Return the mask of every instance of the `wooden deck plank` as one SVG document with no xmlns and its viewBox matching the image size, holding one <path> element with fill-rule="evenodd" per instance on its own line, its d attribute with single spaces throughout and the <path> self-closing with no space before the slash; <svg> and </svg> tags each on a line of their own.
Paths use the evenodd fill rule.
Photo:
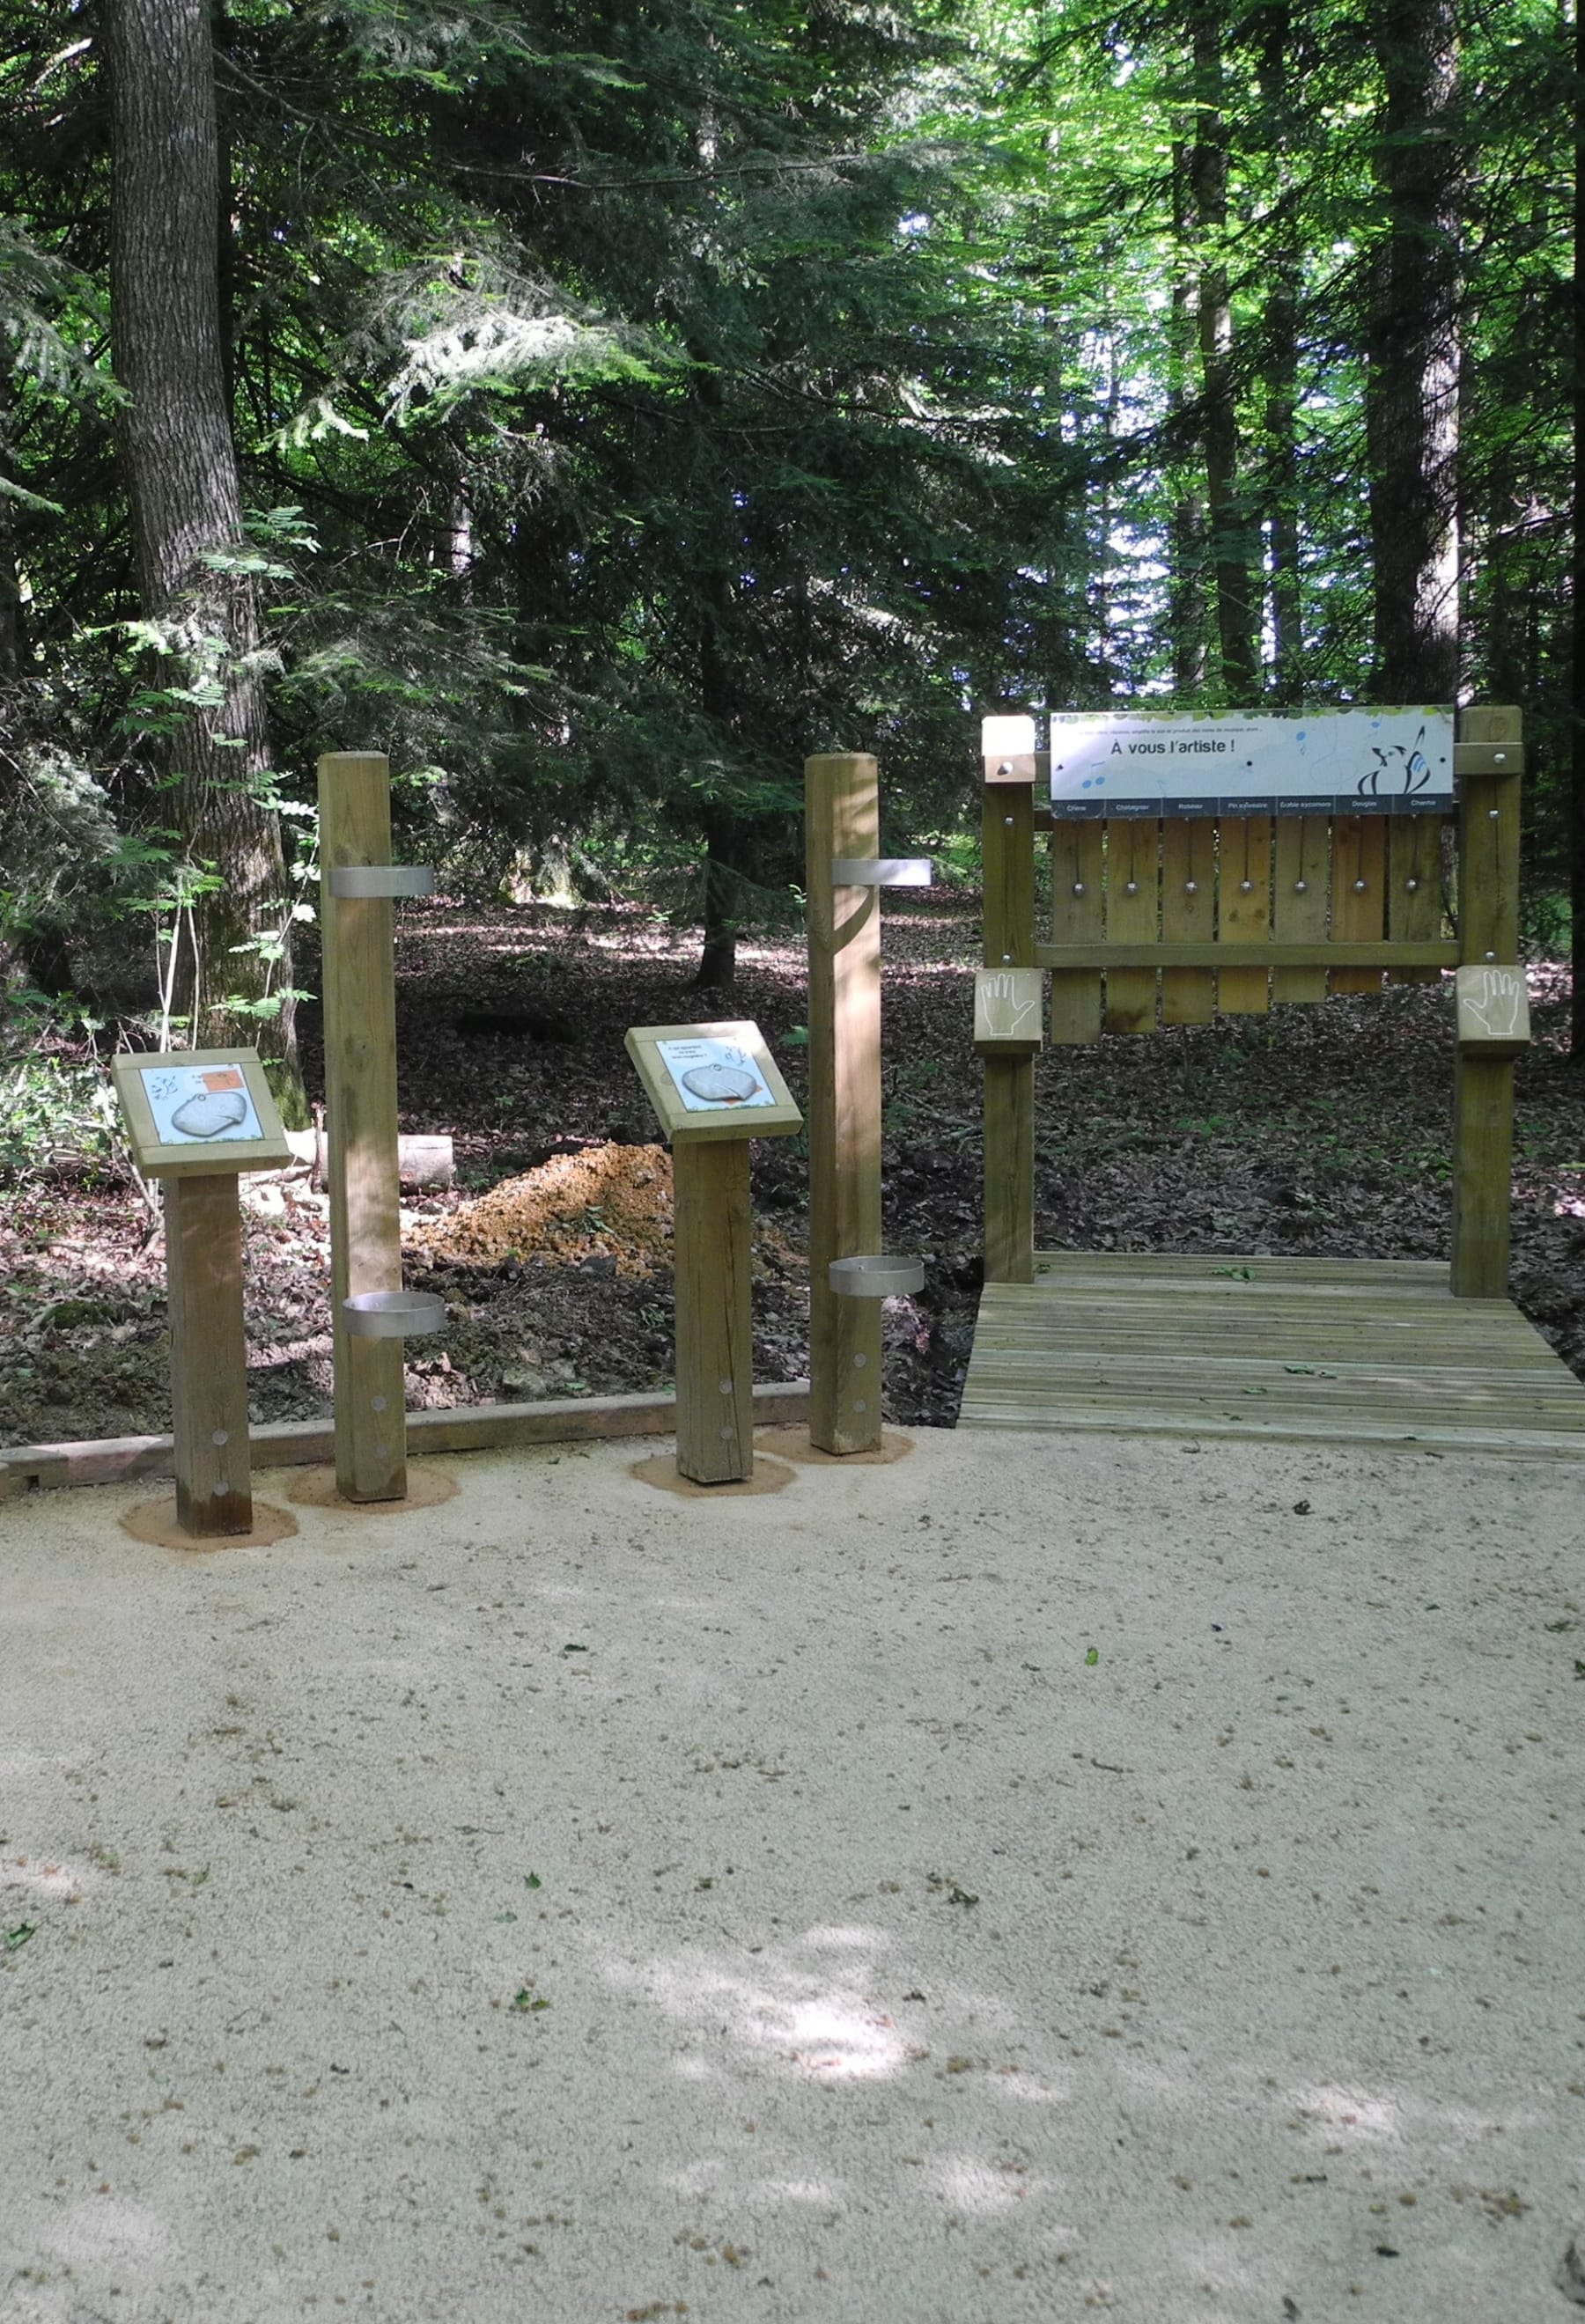
<svg viewBox="0 0 1585 2324">
<path fill-rule="evenodd" d="M 1357 1283 L 1370 1289 L 1381 1280 L 1417 1283 L 1431 1296 L 1450 1300 L 1447 1263 L 1437 1260 L 1370 1259 L 1242 1257 L 1194 1253 L 1138 1253 L 1056 1250 L 1037 1252 L 1037 1264 L 1054 1272 L 1073 1271 L 1109 1276 L 1113 1270 L 1126 1270 L 1145 1277 L 1188 1275 L 1210 1280 L 1227 1277 L 1231 1270 L 1246 1268 L 1267 1279 L 1285 1282 Z"/>
<path fill-rule="evenodd" d="M 1040 1253 L 1033 1284 L 987 1287 L 964 1393 L 959 1425 L 1342 1443 L 1585 1458 L 1585 1388 L 1509 1302 L 1451 1298 L 1446 1267 L 1434 1262 L 1259 1259 L 1230 1261 L 1212 1255 Z"/>
</svg>

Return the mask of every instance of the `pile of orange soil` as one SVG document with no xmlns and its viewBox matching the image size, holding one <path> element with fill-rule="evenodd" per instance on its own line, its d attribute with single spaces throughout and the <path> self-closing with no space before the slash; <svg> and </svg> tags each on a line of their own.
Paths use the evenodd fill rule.
<svg viewBox="0 0 1585 2324">
<path fill-rule="evenodd" d="M 606 1144 L 577 1153 L 558 1156 L 523 1176 L 507 1180 L 450 1213 L 419 1222 L 406 1238 L 411 1248 L 432 1263 L 481 1267 L 542 1257 L 571 1266 L 596 1256 L 613 1259 L 619 1277 L 641 1278 L 672 1265 L 673 1186 L 671 1157 L 664 1146 Z M 773 1245 L 785 1264 L 794 1257 L 778 1237 L 756 1227 L 756 1243 Z"/>
</svg>

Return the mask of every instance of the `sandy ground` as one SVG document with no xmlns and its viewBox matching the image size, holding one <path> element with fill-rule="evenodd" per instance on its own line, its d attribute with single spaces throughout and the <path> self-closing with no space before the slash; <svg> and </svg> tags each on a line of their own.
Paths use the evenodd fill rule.
<svg viewBox="0 0 1585 2324">
<path fill-rule="evenodd" d="M 1574 2313 L 1553 2278 L 1585 2210 L 1584 1502 L 1578 1469 L 1487 1460 L 939 1433 L 894 1467 L 803 1469 L 779 1496 L 682 1501 L 635 1478 L 651 1443 L 467 1457 L 446 1507 L 379 1517 L 307 1508 L 296 1539 L 199 1556 L 137 1545 L 116 1520 L 150 1489 L 59 1491 L 0 1508 L 0 2315 L 6 2324 L 254 2324 L 353 2311 L 396 2323 L 693 2318 L 696 2324 L 1041 2324 L 1099 2310 L 1145 2319 L 1559 2319 Z"/>
</svg>

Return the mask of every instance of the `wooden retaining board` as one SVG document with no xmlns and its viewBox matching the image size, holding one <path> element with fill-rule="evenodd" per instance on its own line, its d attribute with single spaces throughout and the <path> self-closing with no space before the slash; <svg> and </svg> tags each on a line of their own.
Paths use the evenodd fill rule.
<svg viewBox="0 0 1585 2324">
<path fill-rule="evenodd" d="M 677 1400 L 674 1392 L 641 1392 L 608 1397 L 557 1399 L 412 1410 L 405 1415 L 407 1449 L 411 1457 L 672 1434 L 677 1426 Z M 0 1448 L 0 1502 L 32 1490 L 122 1482 L 174 1472 L 173 1438 L 161 1435 Z M 259 1424 L 249 1432 L 255 1470 L 330 1462 L 335 1450 L 333 1419 Z M 751 1394 L 755 1426 L 803 1425 L 808 1417 L 809 1381 L 755 1385 Z"/>
<path fill-rule="evenodd" d="M 1585 1387 L 1507 1300 L 1454 1300 L 1444 1264 L 1051 1252 L 1037 1256 L 1032 1284 L 990 1284 L 983 1294 L 959 1425 L 1338 1443 L 1585 1458 Z"/>
</svg>

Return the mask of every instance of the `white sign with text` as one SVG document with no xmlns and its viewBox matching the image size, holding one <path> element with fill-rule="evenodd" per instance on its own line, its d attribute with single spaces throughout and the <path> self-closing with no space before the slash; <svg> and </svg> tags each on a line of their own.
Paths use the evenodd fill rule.
<svg viewBox="0 0 1585 2324">
<path fill-rule="evenodd" d="M 1454 799 L 1452 712 L 1435 708 L 1349 709 L 1308 716 L 1234 713 L 1189 717 L 1163 713 L 1052 713 L 1050 720 L 1052 811 L 1059 816 L 1162 813 L 1183 815 L 1450 812 Z"/>
</svg>

